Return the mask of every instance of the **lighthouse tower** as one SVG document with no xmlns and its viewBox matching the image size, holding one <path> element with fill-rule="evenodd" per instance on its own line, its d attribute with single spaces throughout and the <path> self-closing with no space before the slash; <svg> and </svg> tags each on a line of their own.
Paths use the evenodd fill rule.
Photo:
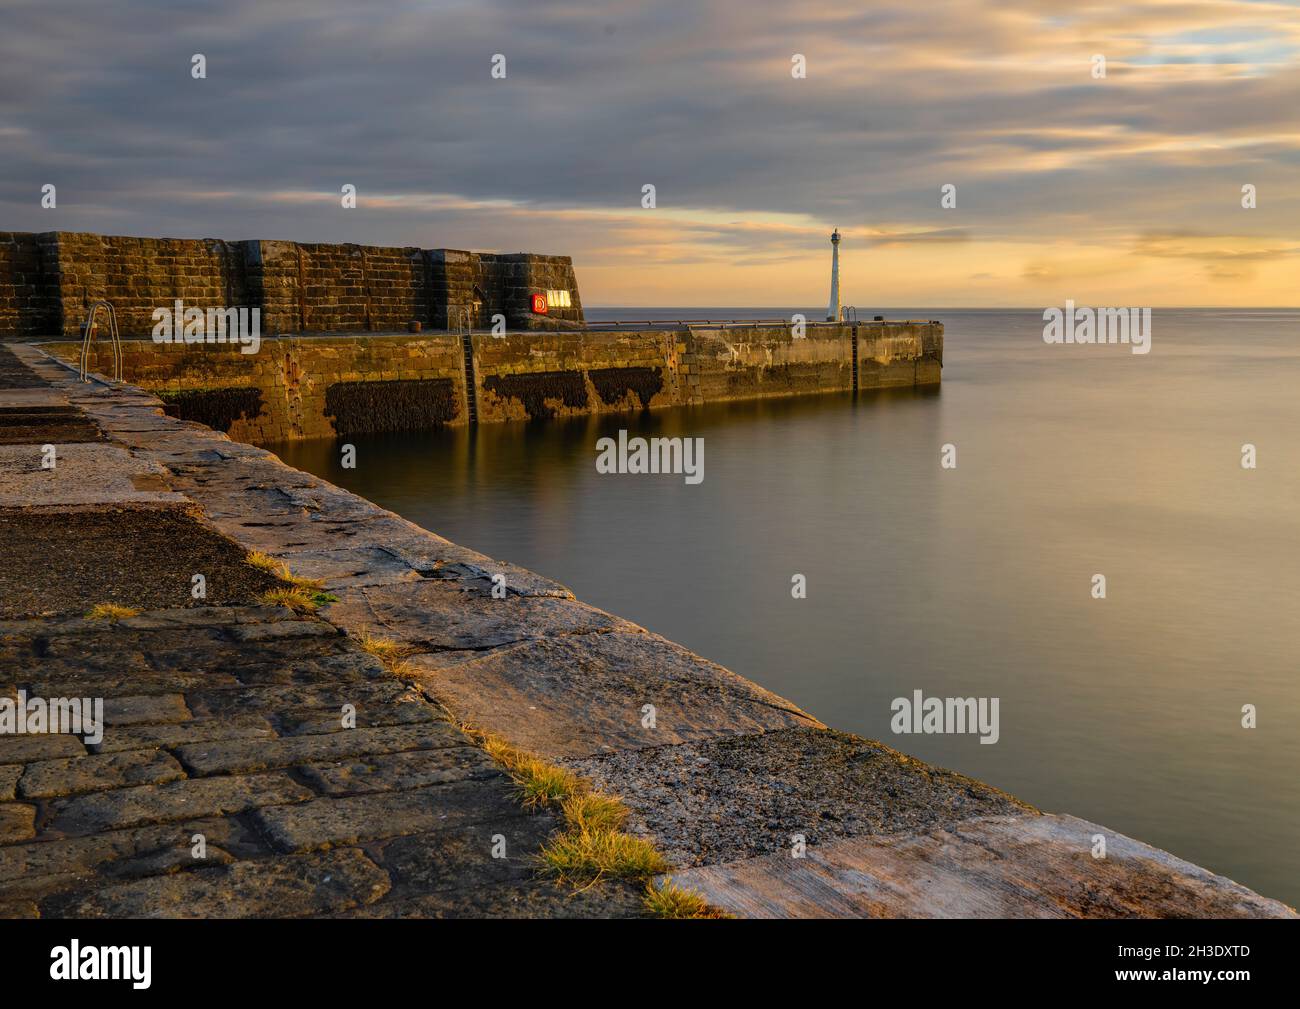
<svg viewBox="0 0 1300 1009">
<path fill-rule="evenodd" d="M 832 233 L 831 240 L 833 252 L 830 297 L 827 313 L 827 321 L 838 321 L 840 316 L 840 298 L 838 249 L 841 238 L 837 228 Z"/>
</svg>

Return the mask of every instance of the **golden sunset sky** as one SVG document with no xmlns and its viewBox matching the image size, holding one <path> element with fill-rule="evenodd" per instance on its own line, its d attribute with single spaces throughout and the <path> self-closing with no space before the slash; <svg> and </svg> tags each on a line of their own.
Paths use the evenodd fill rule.
<svg viewBox="0 0 1300 1009">
<path fill-rule="evenodd" d="M 52 34 L 47 3 L 8 4 L 0 51 L 0 228 L 226 238 L 271 238 L 572 254 L 586 305 L 820 305 L 827 299 L 830 229 L 841 228 L 844 303 L 865 306 L 1039 306 L 1075 302 L 1116 305 L 1300 305 L 1300 7 L 1270 2 L 770 2 L 442 3 L 247 2 L 141 5 L 72 4 Z M 59 210 L 39 209 L 40 185 L 58 183 Z M 207 79 L 191 79 L 191 53 L 207 56 Z M 341 209 L 342 184 L 358 187 L 357 209 Z M 940 208 L 942 185 L 957 186 L 957 209 Z M 641 208 L 642 185 L 656 185 L 657 207 Z M 1241 208 L 1244 184 L 1257 187 L 1257 209 Z M 506 79 L 491 78 L 492 56 L 506 56 Z M 806 79 L 791 76 L 793 55 L 806 58 Z M 1105 56 L 1106 77 L 1092 76 L 1096 56 Z"/>
</svg>

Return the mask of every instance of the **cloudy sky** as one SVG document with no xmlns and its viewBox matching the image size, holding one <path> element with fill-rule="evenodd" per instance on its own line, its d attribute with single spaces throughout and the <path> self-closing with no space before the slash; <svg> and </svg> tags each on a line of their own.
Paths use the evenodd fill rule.
<svg viewBox="0 0 1300 1009">
<path fill-rule="evenodd" d="M 1116 3 L 1054 0 L 787 2 L 760 0 L 610 0 L 600 3 L 481 0 L 171 0 L 5 0 L 0 26 L 0 230 L 77 230 L 176 237 L 271 238 L 572 254 L 588 305 L 814 305 L 826 302 L 830 228 L 841 228 L 845 302 L 864 306 L 1053 305 L 1065 300 L 1106 305 L 1300 305 L 1300 5 L 1227 0 Z M 57 185 L 57 209 L 40 208 L 41 186 Z M 342 185 L 357 186 L 358 208 L 340 207 Z M 1256 186 L 1258 209 L 1242 209 L 1242 185 Z M 207 79 L 191 77 L 193 54 L 206 56 Z M 943 185 L 956 186 L 957 208 L 940 207 Z M 657 207 L 642 208 L 643 185 L 656 186 Z M 506 79 L 491 76 L 496 53 L 505 55 Z M 792 77 L 793 55 L 806 58 L 806 78 Z M 1094 77 L 1095 56 L 1105 56 L 1105 78 Z"/>
</svg>

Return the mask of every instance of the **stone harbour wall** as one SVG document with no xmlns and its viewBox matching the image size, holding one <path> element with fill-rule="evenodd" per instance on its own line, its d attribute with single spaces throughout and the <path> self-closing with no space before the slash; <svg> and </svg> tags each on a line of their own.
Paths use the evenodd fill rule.
<svg viewBox="0 0 1300 1009">
<path fill-rule="evenodd" d="M 474 324 L 486 328 L 499 313 L 510 327 L 536 330 L 576 326 L 584 321 L 572 261 L 567 256 L 479 253 L 456 250 L 252 240 L 167 239 L 64 232 L 32 233 L 0 232 L 0 340 L 38 336 L 78 336 L 91 305 L 102 299 L 113 304 L 122 336 L 151 335 L 154 311 L 183 300 L 187 308 L 259 308 L 263 335 L 310 332 L 406 330 L 413 320 L 429 330 L 458 326 L 463 307 L 469 309 Z M 572 306 L 540 315 L 531 310 L 531 295 L 550 290 L 568 291 Z"/>
<path fill-rule="evenodd" d="M 23 337 L 61 332 L 58 288 L 54 253 L 48 236 L 26 233 L 0 232 L 0 341 L 5 335 Z"/>
<path fill-rule="evenodd" d="M 785 326 L 694 328 L 629 331 L 514 332 L 501 337 L 479 332 L 471 337 L 475 400 L 480 423 L 630 411 L 765 397 L 854 391 L 940 383 L 943 324 L 927 321 L 813 325 L 797 340 Z M 467 367 L 461 338 L 454 333 L 265 337 L 257 354 L 242 354 L 237 346 L 214 344 L 161 344 L 139 339 L 123 341 L 125 380 L 158 394 L 173 415 L 206 423 L 237 439 L 258 443 L 426 428 L 469 422 Z M 112 371 L 109 345 L 101 339 L 93 345 L 92 369 L 102 374 Z M 53 341 L 46 348 L 66 361 L 78 360 L 79 341 Z"/>
</svg>

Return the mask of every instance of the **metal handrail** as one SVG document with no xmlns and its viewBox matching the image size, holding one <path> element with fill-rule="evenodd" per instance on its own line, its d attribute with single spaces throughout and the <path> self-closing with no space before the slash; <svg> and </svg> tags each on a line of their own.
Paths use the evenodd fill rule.
<svg viewBox="0 0 1300 1009">
<path fill-rule="evenodd" d="M 89 349 L 95 329 L 98 310 L 102 307 L 107 310 L 111 345 L 113 354 L 113 382 L 123 382 L 123 352 L 114 308 L 107 300 L 99 300 L 90 307 L 84 328 L 80 359 L 80 381 L 89 383 L 88 372 Z"/>
</svg>

